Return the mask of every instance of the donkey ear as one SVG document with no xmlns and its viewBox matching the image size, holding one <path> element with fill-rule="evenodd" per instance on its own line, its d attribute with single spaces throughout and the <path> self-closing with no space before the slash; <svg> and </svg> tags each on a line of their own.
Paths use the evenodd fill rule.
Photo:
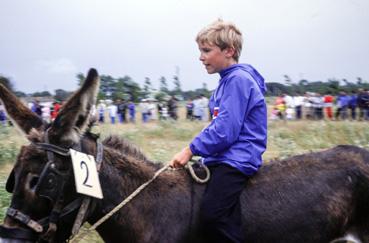
<svg viewBox="0 0 369 243">
<path fill-rule="evenodd" d="M 94 69 L 90 69 L 88 73 L 87 77 L 82 86 L 62 107 L 61 110 L 52 125 L 49 131 L 49 135 L 51 140 L 63 141 L 67 141 L 78 142 L 80 138 L 81 133 L 85 130 L 88 124 L 91 110 L 93 106 L 96 102 L 96 98 L 99 87 L 99 79 L 97 71 Z"/>
<path fill-rule="evenodd" d="M 44 124 L 42 120 L 38 115 L 33 112 L 11 92 L 0 83 L 0 98 L 3 103 L 7 113 L 11 119 L 25 134 L 29 134 L 32 128 L 39 130 L 41 130 Z"/>
</svg>

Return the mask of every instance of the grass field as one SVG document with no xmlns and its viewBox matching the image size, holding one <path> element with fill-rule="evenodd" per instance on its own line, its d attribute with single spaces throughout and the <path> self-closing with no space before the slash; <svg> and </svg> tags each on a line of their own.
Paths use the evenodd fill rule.
<svg viewBox="0 0 369 243">
<path fill-rule="evenodd" d="M 268 142 L 268 148 L 264 155 L 265 163 L 274 158 L 282 158 L 293 155 L 329 148 L 339 144 L 348 144 L 357 145 L 369 149 L 369 131 L 367 122 L 357 122 L 343 121 L 337 122 L 315 121 L 291 121 L 287 122 L 279 121 L 269 121 Z M 118 124 L 114 125 L 106 124 L 95 127 L 93 131 L 100 133 L 103 138 L 112 134 L 118 135 L 126 138 L 138 146 L 152 161 L 160 161 L 164 163 L 168 162 L 174 154 L 188 144 L 191 140 L 208 123 L 185 121 L 183 118 L 176 122 L 171 121 L 161 122 L 156 121 L 145 124 L 139 122 L 136 124 Z M 28 143 L 26 139 L 21 135 L 19 131 L 12 127 L 0 127 L 0 218 L 4 218 L 4 213 L 9 204 L 10 194 L 5 191 L 5 181 L 19 150 L 20 146 Z M 96 234 L 90 236 L 82 242 L 102 242 Z"/>
</svg>

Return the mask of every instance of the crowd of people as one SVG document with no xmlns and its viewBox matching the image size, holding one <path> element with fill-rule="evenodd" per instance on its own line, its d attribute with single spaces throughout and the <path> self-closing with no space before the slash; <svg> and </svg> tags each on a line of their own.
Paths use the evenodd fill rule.
<svg viewBox="0 0 369 243">
<path fill-rule="evenodd" d="M 279 119 L 284 120 L 294 120 L 305 119 L 320 120 L 324 119 L 331 120 L 369 120 L 369 90 L 360 89 L 349 93 L 342 91 L 337 95 L 335 96 L 328 92 L 324 95 L 314 92 L 308 92 L 303 95 L 298 95 L 292 96 L 285 94 L 277 97 L 274 102 L 273 109 L 271 113 L 271 119 L 275 120 Z"/>
<path fill-rule="evenodd" d="M 132 101 L 127 101 L 119 99 L 115 101 L 108 101 L 100 100 L 98 104 L 94 113 L 97 116 L 100 123 L 106 123 L 106 115 L 108 114 L 111 124 L 120 123 L 135 123 L 136 119 L 137 107 L 141 113 L 142 122 L 146 123 L 152 120 L 165 120 L 170 119 L 177 120 L 178 116 L 177 112 L 178 108 L 177 99 L 173 96 L 166 101 L 158 101 L 154 99 L 142 99 L 138 106 Z"/>
<path fill-rule="evenodd" d="M 209 112 L 208 103 L 209 105 L 209 100 L 206 96 L 202 95 L 198 95 L 195 99 L 189 99 L 187 103 L 186 104 L 186 119 L 191 120 L 193 120 L 208 121 L 210 116 Z"/>
<path fill-rule="evenodd" d="M 342 91 L 337 95 L 333 95 L 329 93 L 324 95 L 314 92 L 307 92 L 303 95 L 298 94 L 293 96 L 287 94 L 283 94 L 275 98 L 272 110 L 270 116 L 271 120 L 298 120 L 303 119 L 320 120 L 324 119 L 331 120 L 369 120 L 369 91 L 360 89 L 355 92 L 347 93 Z M 141 117 L 143 124 L 155 120 L 178 120 L 178 100 L 173 96 L 165 101 L 158 101 L 154 99 L 142 99 L 138 105 L 131 101 L 127 101 L 120 99 L 113 101 L 100 100 L 96 106 L 93 112 L 99 123 L 135 123 L 137 118 L 137 112 L 141 112 Z M 205 95 L 200 95 L 193 99 L 189 99 L 186 103 L 186 119 L 193 121 L 208 121 L 212 119 L 208 106 L 209 100 Z M 29 108 L 47 122 L 53 121 L 56 117 L 62 105 L 62 102 L 41 102 L 36 99 L 32 102 L 28 103 Z M 4 126 L 9 124 L 4 107 L 0 103 L 0 124 Z"/>
</svg>

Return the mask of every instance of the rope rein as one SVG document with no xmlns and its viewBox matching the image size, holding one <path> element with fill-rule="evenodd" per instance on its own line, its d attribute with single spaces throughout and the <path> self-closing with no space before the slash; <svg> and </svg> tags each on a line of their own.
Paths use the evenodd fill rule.
<svg viewBox="0 0 369 243">
<path fill-rule="evenodd" d="M 135 197 L 152 182 L 163 172 L 169 168 L 171 168 L 170 167 L 169 163 L 156 172 L 152 178 L 140 186 L 126 198 L 119 204 L 114 208 L 107 214 L 101 218 L 94 224 L 89 228 L 87 229 L 81 229 L 81 231 L 75 235 L 72 235 L 72 239 L 68 242 L 76 243 L 83 239 L 88 233 L 95 229 L 107 220 L 114 214 L 118 211 Z M 194 180 L 199 183 L 206 183 L 210 178 L 210 172 L 208 168 L 204 165 L 202 165 L 206 172 L 206 177 L 205 179 L 201 179 L 196 175 L 192 166 L 188 165 L 186 167 L 189 171 Z"/>
</svg>

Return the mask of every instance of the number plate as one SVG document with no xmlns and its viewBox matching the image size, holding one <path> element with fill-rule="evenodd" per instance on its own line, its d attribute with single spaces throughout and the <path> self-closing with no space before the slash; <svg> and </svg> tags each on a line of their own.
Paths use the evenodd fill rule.
<svg viewBox="0 0 369 243">
<path fill-rule="evenodd" d="M 76 186 L 76 191 L 79 193 L 102 199 L 103 197 L 96 166 L 95 160 L 93 156 L 71 149 L 70 150 L 70 154 L 71 154 L 74 173 Z"/>
</svg>

